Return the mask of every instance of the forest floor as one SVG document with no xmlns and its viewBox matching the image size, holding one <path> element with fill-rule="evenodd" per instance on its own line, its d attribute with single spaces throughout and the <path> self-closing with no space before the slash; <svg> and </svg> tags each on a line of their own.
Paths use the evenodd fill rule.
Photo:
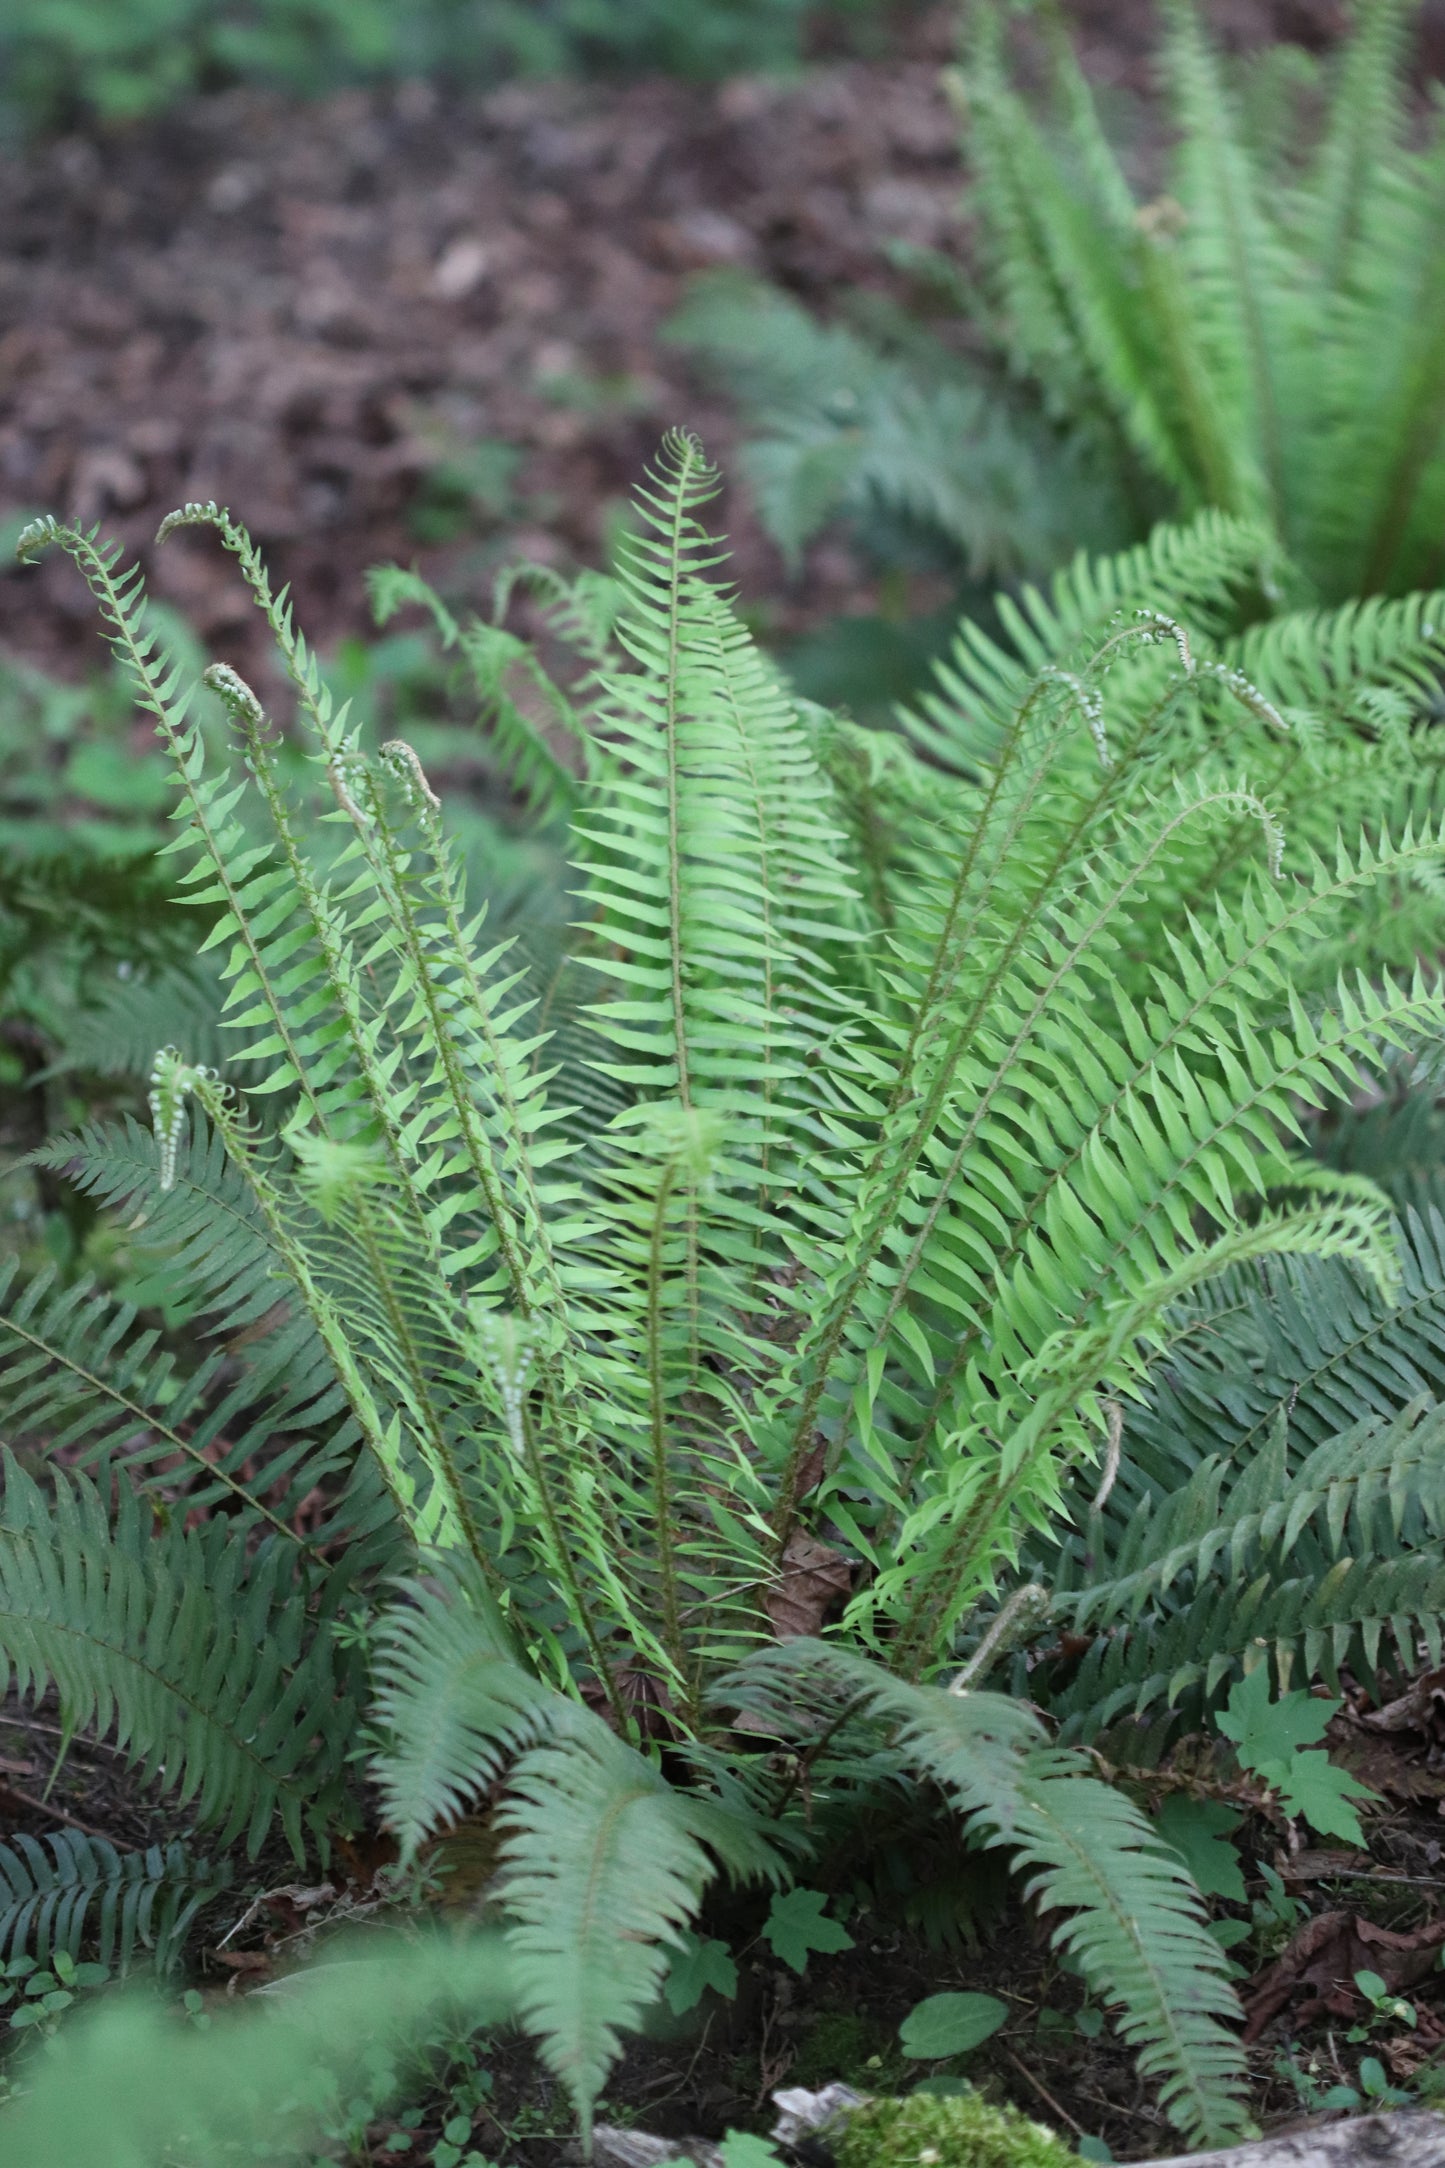
<svg viewBox="0 0 1445 2168">
<path fill-rule="evenodd" d="M 661 330 L 694 272 L 726 264 L 760 271 L 820 308 L 846 288 L 906 289 L 887 252 L 894 241 L 969 254 L 955 122 L 938 82 L 955 34 L 948 9 L 921 20 L 889 61 L 821 66 L 795 82 L 511 86 L 472 101 L 420 83 L 301 107 L 258 92 L 232 92 L 108 136 L 69 135 L 0 166 L 0 530 L 43 508 L 106 525 L 151 566 L 156 590 L 218 655 L 260 673 L 260 630 L 232 566 L 197 537 L 150 558 L 157 520 L 181 501 L 217 497 L 252 527 L 320 647 L 367 628 L 362 571 L 379 560 L 411 561 L 481 605 L 492 570 L 515 556 L 596 563 L 618 509 L 668 425 L 694 427 L 727 473 L 739 434 L 732 416 Z M 801 1981 L 753 1942 L 736 2005 L 704 2007 L 696 2029 L 630 2050 L 605 2111 L 672 2135 L 768 2125 L 771 2089 L 843 2078 L 863 2088 L 912 2082 L 897 2046 L 897 2022 L 921 1996 L 960 1986 L 999 1994 L 1012 2014 L 969 2071 L 1064 2132 L 1102 2137 L 1122 2160 L 1168 2151 L 1170 2138 L 1132 2064 L 1049 1954 L 1046 1925 L 1014 1908 L 1004 1933 L 986 1933 L 990 1884 L 974 1888 L 981 1937 L 938 1945 L 881 1883 L 849 1918 L 854 1949 L 814 1961 Z M 1281 1962 L 1279 2006 L 1255 2049 L 1260 2118 L 1286 2121 L 1371 2052 L 1404 2088 L 1445 2042 L 1440 1812 L 1445 1796 L 1445 1694 L 1427 1677 L 1409 1723 L 1374 1739 L 1363 1772 L 1382 1794 L 1366 1855 L 1291 1851 L 1291 1833 L 1258 1817 L 1243 1848 L 1278 1877 L 1251 1876 L 1246 1970 Z M 127 1848 L 163 1841 L 175 1826 L 102 1745 L 75 1740 L 51 1784 L 58 1716 L 7 1704 L 0 1725 L 0 1837 L 72 1826 Z M 284 1857 L 259 1861 L 202 1921 L 196 1963 L 217 1998 L 290 1962 L 317 1928 L 372 1905 L 385 1842 L 340 1856 L 325 1881 L 304 1888 Z M 745 596 L 771 596 L 764 629 L 783 637 L 879 602 L 867 570 L 843 540 L 824 538 L 791 582 L 736 486 L 722 508 Z M 64 562 L 0 577 L 0 646 L 70 678 L 100 662 L 91 604 Z M 491 2157 L 549 2168 L 568 2122 L 559 2099 L 520 2050 L 501 2058 L 471 2141 Z M 1093 74 L 1139 104 L 1138 157 L 1147 164 L 1160 139 L 1147 102 L 1150 11 L 1141 0 L 1074 0 L 1069 9 Z M 1281 34 L 1323 44 L 1342 26 L 1336 0 L 1211 0 L 1210 24 L 1236 44 Z M 1377 2026 L 1364 2046 L 1346 2040 L 1363 2009 L 1348 1983 L 1363 1964 L 1415 2003 L 1415 2023 Z M 1432 67 L 1445 74 L 1445 6 L 1424 13 Z M 385 2157 L 428 2159 L 434 2120 Z M 453 1905 L 471 1901 L 465 1864 L 449 1885 Z M 1279 2062 L 1292 2037 L 1304 2089 Z"/>
<path fill-rule="evenodd" d="M 295 595 L 302 625 L 322 649 L 367 626 L 362 571 L 374 562 L 416 560 L 448 589 L 483 604 L 492 568 L 516 556 L 596 564 L 610 523 L 669 425 L 692 427 L 727 474 L 738 426 L 688 357 L 659 336 L 694 273 L 724 265 L 759 271 L 818 308 L 850 289 L 908 290 L 887 252 L 894 242 L 966 256 L 969 239 L 957 126 L 939 80 L 957 40 L 953 8 L 915 18 L 903 50 L 884 62 L 819 65 L 794 81 L 514 85 L 468 100 L 422 82 L 305 105 L 242 89 L 106 135 L 68 135 L 0 166 L 0 536 L 41 509 L 104 525 L 147 563 L 157 595 L 182 610 L 214 654 L 255 668 L 262 640 L 233 567 L 195 537 L 151 557 L 157 521 L 184 500 L 216 498 L 247 524 Z M 736 487 L 722 506 L 742 592 L 778 636 L 877 605 L 868 574 L 845 544 L 824 537 L 791 581 Z M 54 558 L 37 571 L 0 573 L 0 646 L 72 678 L 97 656 L 91 607 L 72 568 Z M 1069 9 L 1090 71 L 1127 109 L 1146 165 L 1160 134 L 1148 101 L 1151 15 L 1145 0 L 1074 0 Z M 1341 0 L 1212 0 L 1210 22 L 1232 44 L 1283 34 L 1320 46 L 1342 26 Z"/>
<path fill-rule="evenodd" d="M 1178 2148 L 1149 2083 L 1051 1942 L 1052 1922 L 1018 1899 L 993 1855 L 968 1853 L 925 1796 L 912 1827 L 889 1826 L 809 1874 L 852 1939 L 845 1950 L 809 1957 L 802 1975 L 775 1956 L 760 1933 L 767 1897 L 726 1896 L 705 1915 L 701 1932 L 723 1938 L 738 1958 L 738 1992 L 730 2002 L 710 1991 L 687 2017 L 660 2021 L 629 2045 L 598 2109 L 599 2120 L 678 2141 L 773 2127 L 775 2090 L 843 2082 L 860 2092 L 894 2093 L 962 2077 L 1074 2140 L 1101 2139 L 1118 2161 L 1155 2159 Z M 1333 1756 L 1372 1788 L 1362 1813 L 1366 1849 L 1312 1843 L 1254 1780 L 1231 1775 L 1217 1743 L 1183 1740 L 1166 1766 L 1131 1787 L 1151 1807 L 1181 1789 L 1234 1808 L 1245 1895 L 1212 1900 L 1215 1922 L 1231 1926 L 1250 2049 L 1251 2113 L 1266 2131 L 1292 2129 L 1341 2111 L 1324 2098 L 1332 2087 L 1357 2087 L 1372 2058 L 1388 2105 L 1445 2105 L 1445 1670 L 1424 1671 L 1391 1702 L 1350 1685 L 1327 1738 Z M 213 2012 L 290 1971 L 319 1940 L 358 1922 L 397 1919 L 390 1839 L 374 1828 L 338 1844 L 325 1868 L 302 1871 L 278 1842 L 256 1859 L 221 1858 L 228 1883 L 198 1916 L 188 1940 L 188 1974 Z M 187 1818 L 160 1791 L 137 1783 L 114 1748 L 81 1736 L 66 1746 L 53 1702 L 23 1708 L 13 1697 L 0 1706 L 0 1836 L 31 1843 L 66 1828 L 132 1853 L 188 1835 Z M 426 2112 L 413 2129 L 382 2115 L 340 2160 L 423 2165 L 460 2104 L 471 2123 L 470 2145 L 503 2168 L 567 2168 L 575 2130 L 568 2099 L 520 2037 L 492 2039 L 419 2085 Z M 499 1840 L 484 1809 L 444 1834 L 424 1863 L 442 1923 L 486 1922 Z M 900 2046 L 899 2024 L 925 1996 L 983 1991 L 1006 2004 L 1004 2026 L 962 2063 L 910 2062 Z M 1375 1973 L 1387 1991 L 1373 2010 L 1353 1985 L 1359 1971 Z"/>
</svg>

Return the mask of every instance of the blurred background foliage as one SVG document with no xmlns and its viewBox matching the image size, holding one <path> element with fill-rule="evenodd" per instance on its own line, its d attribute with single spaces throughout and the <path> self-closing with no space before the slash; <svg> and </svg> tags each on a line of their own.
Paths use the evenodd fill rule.
<svg viewBox="0 0 1445 2168">
<path fill-rule="evenodd" d="M 455 84 L 483 89 L 509 76 L 663 71 L 704 81 L 737 72 L 790 69 L 815 48 L 869 51 L 885 41 L 891 19 L 908 10 L 896 0 L 631 0 L 8 0 L 0 13 L 0 125 L 12 136 L 92 118 L 115 122 L 154 113 L 191 93 L 247 81 L 312 96 L 349 84 L 445 74 Z"/>
</svg>

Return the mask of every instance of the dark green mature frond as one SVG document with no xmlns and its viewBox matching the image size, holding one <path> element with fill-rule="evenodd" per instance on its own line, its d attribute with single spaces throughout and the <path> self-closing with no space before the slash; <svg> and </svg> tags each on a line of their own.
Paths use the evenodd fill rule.
<svg viewBox="0 0 1445 2168">
<path fill-rule="evenodd" d="M 1431 1213 L 1445 1211 L 1445 1108 L 1441 1107 L 1435 1058 L 1429 1054 L 1418 1067 L 1413 1062 L 1386 1080 L 1380 1096 L 1368 1105 L 1338 1112 L 1316 1131 L 1316 1149 L 1327 1164 L 1364 1176 L 1378 1184 L 1409 1222 L 1429 1225 Z"/>
<path fill-rule="evenodd" d="M 460 1818 L 518 1752 L 542 1735 L 568 1729 L 580 1706 L 527 1672 L 489 1610 L 474 1574 L 445 1559 L 433 1562 L 434 1581 L 412 1584 L 379 1621 L 373 1642 L 372 1709 L 383 1738 L 372 1765 L 387 1821 L 408 1859 L 435 1830 Z"/>
<path fill-rule="evenodd" d="M 0 1547 L 0 1678 L 24 1695 L 55 1689 L 66 1727 L 112 1737 L 145 1780 L 163 1771 L 172 1790 L 223 1843 L 241 1836 L 254 1853 L 277 1820 L 297 1856 L 326 1838 L 345 1802 L 344 1772 L 359 1718 L 353 1685 L 330 1632 L 328 1612 L 309 1615 L 310 1588 L 288 1546 L 271 1543 L 252 1553 L 244 1530 L 218 1518 L 195 1530 L 156 1524 L 123 1479 L 116 1484 L 113 1514 L 106 1494 L 81 1476 L 54 1475 L 51 1499 L 7 1459 Z M 345 1578 L 334 1576 L 324 1601 L 332 1607 L 344 1599 Z"/>
<path fill-rule="evenodd" d="M 296 1541 L 294 1515 L 320 1492 L 334 1502 L 334 1515 L 314 1539 L 328 1542 L 344 1531 L 363 1545 L 358 1558 L 383 1567 L 394 1559 L 395 1539 L 376 1527 L 376 1488 L 333 1372 L 305 1310 L 287 1305 L 279 1263 L 243 1178 L 224 1154 L 219 1135 L 200 1124 L 177 1154 L 173 1188 L 157 1189 L 158 1141 L 127 1116 L 118 1127 L 96 1125 L 43 1147 L 33 1156 L 127 1216 L 137 1267 L 122 1298 L 82 1281 L 63 1289 L 48 1274 L 21 1288 L 15 1264 L 0 1268 L 0 1423 L 9 1441 L 27 1440 L 51 1454 L 66 1446 L 122 1460 L 131 1476 L 173 1496 L 179 1484 L 192 1511 L 221 1504 L 255 1515 L 281 1537 Z M 163 1305 L 167 1328 L 200 1317 L 223 1344 L 187 1368 L 162 1330 L 140 1324 L 139 1305 Z"/>
<path fill-rule="evenodd" d="M 1214 1582 L 1200 1587 L 1161 1617 L 1097 1638 L 1068 1686 L 1049 1698 L 1067 1737 L 1093 1737 L 1128 1720 L 1119 1737 L 1127 1760 L 1158 1755 L 1182 1726 L 1197 1722 L 1260 1647 L 1269 1651 L 1282 1682 L 1294 1675 L 1323 1678 L 1339 1693 L 1341 1669 L 1351 1665 L 1370 1677 L 1388 1647 L 1403 1670 L 1414 1671 L 1422 1642 L 1433 1664 L 1441 1660 L 1440 1616 L 1445 1604 L 1445 1570 L 1437 1548 L 1381 1559 L 1351 1557 L 1325 1542 L 1300 1542 L 1294 1575 L 1286 1580 L 1268 1560 L 1245 1585 Z M 1145 1735 L 1134 1721 L 1152 1715 L 1172 1718 Z"/>
<path fill-rule="evenodd" d="M 1282 1684 L 1294 1673 L 1336 1681 L 1344 1664 L 1371 1677 L 1391 1643 L 1408 1670 L 1419 1639 L 1434 1650 L 1445 1583 L 1438 1556 L 1445 1517 L 1445 1425 L 1431 1397 L 1445 1381 L 1445 1226 L 1433 1211 L 1427 1220 L 1410 1213 L 1400 1232 L 1401 1279 L 1390 1299 L 1341 1260 L 1288 1260 L 1226 1278 L 1181 1313 L 1143 1405 L 1124 1411 L 1118 1474 L 1103 1512 L 1092 1514 L 1045 1569 L 1056 1586 L 1052 1620 L 1096 1637 L 1075 1675 L 1059 1683 L 1041 1671 L 1032 1684 L 1072 1737 L 1152 1716 L 1151 1729 L 1124 1733 L 1126 1759 L 1147 1759 L 1222 1696 L 1253 1648 L 1270 1647 Z"/>
<path fill-rule="evenodd" d="M 188 1478 L 188 1497 L 196 1503 L 227 1502 L 268 1525 L 278 1537 L 296 1540 L 266 1492 L 297 1479 L 297 1456 L 306 1456 L 306 1484 L 320 1469 L 304 1432 L 277 1442 L 314 1409 L 315 1385 L 302 1374 L 301 1404 L 288 1404 L 284 1392 L 258 1415 L 255 1403 L 267 1399 L 261 1376 L 234 1376 L 221 1349 L 184 1375 L 157 1327 L 137 1330 L 137 1309 L 83 1281 L 64 1289 L 47 1273 L 22 1288 L 14 1260 L 0 1271 L 0 1420 L 9 1441 L 31 1440 L 52 1453 L 77 1444 L 91 1460 L 105 1453 L 174 1484 Z M 283 1334 L 282 1363 L 303 1352 Z M 263 1456 L 264 1474 L 247 1476 L 249 1462 Z M 277 1351 L 256 1349 L 258 1367 Z M 245 1425 L 237 1439 L 231 1429 L 237 1419 Z"/>
<path fill-rule="evenodd" d="M 778 1871 L 778 1857 L 744 1817 L 733 1820 L 720 1806 L 677 1789 L 642 1755 L 615 1737 L 600 1720 L 581 1711 L 573 1737 L 525 1752 L 517 1764 L 498 1820 L 508 1832 L 501 1899 L 516 1922 L 508 1931 L 516 1993 L 524 2021 L 539 2036 L 541 2056 L 568 2088 L 587 2140 L 593 2103 L 620 2048 L 620 2035 L 657 1999 L 673 1945 L 694 1916 L 716 1868 L 711 1848 L 735 1871 Z"/>
<path fill-rule="evenodd" d="M 78 1070 L 101 1076 L 148 1078 L 158 1046 L 184 1044 L 197 1059 L 218 1067 L 225 1065 L 229 1051 L 219 1024 L 220 991 L 211 977 L 193 963 L 139 974 L 128 961 L 124 972 L 87 984 L 85 1001 L 63 1020 L 58 1033 L 60 1051 L 52 1070 Z M 184 920 L 186 933 L 194 933 L 193 924 Z"/>
<path fill-rule="evenodd" d="M 33 1955 L 44 1968 L 58 1952 L 76 1959 L 91 1953 L 99 1963 L 127 1971 L 139 1947 L 151 1952 L 155 1972 L 165 1974 L 176 1966 L 185 1937 L 199 1910 L 230 1882 L 229 1870 L 193 1860 L 180 1842 L 122 1853 L 106 1840 L 65 1829 L 38 1840 L 21 1831 L 0 1847 L 0 1955 Z"/>
<path fill-rule="evenodd" d="M 1073 1622 L 1080 1630 L 1137 1619 L 1153 1599 L 1166 1597 L 1177 1582 L 1201 1586 L 1223 1572 L 1235 1588 L 1251 1582 L 1263 1556 L 1283 1567 L 1308 1530 L 1338 1555 L 1384 1558 L 1399 1544 L 1408 1518 L 1429 1540 L 1445 1525 L 1445 1419 L 1416 1402 L 1394 1420 L 1367 1419 L 1316 1447 L 1291 1471 L 1283 1409 L 1267 1442 L 1240 1464 L 1217 1454 L 1202 1462 L 1181 1490 L 1160 1500 L 1147 1492 L 1131 1514 L 1123 1538 L 1066 1605 Z M 1061 1580 L 1055 1600 L 1064 1601 L 1067 1584 Z"/>
<path fill-rule="evenodd" d="M 1433 1207 L 1426 1215 L 1409 1211 L 1397 1229 L 1398 1282 L 1388 1294 L 1342 1260 L 1273 1261 L 1263 1269 L 1226 1278 L 1203 1300 L 1183 1308 L 1173 1325 L 1144 1404 L 1127 1415 L 1128 1450 L 1121 1470 L 1121 1505 L 1135 1496 L 1135 1471 L 1159 1491 L 1177 1488 L 1209 1455 L 1220 1454 L 1241 1470 L 1263 1449 L 1283 1411 L 1293 1456 L 1316 1449 L 1368 1416 L 1388 1421 L 1423 1394 L 1439 1395 L 1445 1387 L 1445 1221 Z"/>
<path fill-rule="evenodd" d="M 1066 1914 L 1052 1933 L 1102 1999 L 1114 2007 L 1122 2035 L 1140 2050 L 1140 2066 L 1160 2081 L 1161 2098 L 1172 2121 L 1195 2143 L 1224 2144 L 1244 2128 L 1244 2060 L 1224 2024 L 1237 2014 L 1223 1955 L 1207 1931 L 1199 1898 L 1187 1873 L 1132 1804 L 1090 1776 L 1082 1759 L 1045 1746 L 1038 1718 L 1027 1705 L 998 1695 L 908 1685 L 837 1644 L 800 1641 L 750 1660 L 742 1675 L 804 1680 L 810 1671 L 833 1676 L 879 1721 L 894 1727 L 896 1748 L 919 1775 L 938 1783 L 964 1816 L 966 1829 L 987 1845 L 1004 1848 L 1031 1878 L 1026 1887 L 1046 1911 Z"/>
<path fill-rule="evenodd" d="M 907 352 L 886 353 L 860 332 L 841 324 L 819 325 L 798 303 L 760 281 L 725 272 L 699 278 L 667 328 L 670 339 L 699 351 L 705 367 L 737 396 L 757 434 L 743 449 L 742 463 L 769 531 L 792 563 L 826 522 L 840 514 L 853 518 L 866 538 L 883 516 L 941 541 L 975 578 L 1038 571 L 1058 560 L 1088 517 L 1096 533 L 1122 532 L 1126 522 L 1113 477 L 1102 462 L 1079 457 L 1060 434 L 1021 408 L 1001 373 L 988 374 L 947 349 L 916 338 Z"/>
</svg>

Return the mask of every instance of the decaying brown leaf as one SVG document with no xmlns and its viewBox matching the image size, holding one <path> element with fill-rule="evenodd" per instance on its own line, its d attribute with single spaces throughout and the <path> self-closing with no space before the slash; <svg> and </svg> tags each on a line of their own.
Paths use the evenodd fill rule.
<svg viewBox="0 0 1445 2168">
<path fill-rule="evenodd" d="M 818 1631 L 832 1606 L 851 1594 L 851 1569 L 844 1555 L 801 1530 L 795 1529 L 785 1544 L 779 1578 L 764 1591 L 762 1602 L 779 1641 L 812 1635 Z"/>
<path fill-rule="evenodd" d="M 1421 1673 L 1402 1694 L 1378 1709 L 1346 1708 L 1331 1724 L 1327 1741 L 1333 1759 L 1376 1791 L 1400 1801 L 1445 1800 L 1445 1668 Z"/>
<path fill-rule="evenodd" d="M 1379 1709 L 1358 1715 L 1354 1720 L 1365 1730 L 1386 1733 L 1415 1732 L 1436 1745 L 1445 1746 L 1445 1667 L 1423 1673 L 1416 1678 L 1404 1694 Z"/>
<path fill-rule="evenodd" d="M 1345 1911 L 1330 1911 L 1304 1922 L 1277 1961 L 1256 1976 L 1246 1997 L 1245 2042 L 1253 2041 L 1288 2006 L 1293 2021 L 1302 2023 L 1326 2014 L 1351 2019 L 1364 2008 L 1353 1982 L 1356 1971 L 1371 1970 L 1381 1977 L 1392 1994 L 1406 1993 L 1436 1969 L 1445 1940 L 1445 1921 L 1431 1922 L 1408 1933 L 1396 1933 Z"/>
</svg>

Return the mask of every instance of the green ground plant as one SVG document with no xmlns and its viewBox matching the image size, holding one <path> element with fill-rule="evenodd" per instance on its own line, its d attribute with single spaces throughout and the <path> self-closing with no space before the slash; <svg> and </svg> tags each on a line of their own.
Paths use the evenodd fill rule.
<svg viewBox="0 0 1445 2168">
<path fill-rule="evenodd" d="M 848 513 L 887 548 L 890 524 L 934 536 L 966 573 L 1035 572 L 1056 563 L 1069 545 L 1212 507 L 1260 522 L 1286 557 L 1264 580 L 1298 602 L 1402 591 L 1439 581 L 1445 514 L 1445 141 L 1438 114 L 1416 115 L 1404 66 L 1415 6 L 1387 0 L 1358 9 L 1353 34 L 1325 65 L 1282 43 L 1226 68 L 1192 0 L 1168 0 L 1157 66 L 1175 138 L 1163 182 L 1141 196 L 1115 149 L 1056 6 L 1032 6 L 1051 59 L 1051 96 L 1041 105 L 1014 85 L 1002 10 L 983 0 L 969 12 L 964 64 L 953 78 L 983 255 L 976 286 L 943 263 L 933 273 L 991 352 L 981 364 L 895 316 L 880 342 L 865 321 L 820 327 L 793 301 L 732 279 L 701 285 L 675 328 L 735 383 L 760 431 L 746 458 L 765 516 L 784 547 L 793 551 L 832 514 Z"/>
<path fill-rule="evenodd" d="M 880 0 L 704 0 L 684 10 L 660 0 L 221 0 L 12 0 L 0 29 L 0 114 L 16 132 L 88 118 L 119 122 L 163 110 L 190 94 L 239 81 L 267 83 L 310 97 L 350 82 L 400 80 L 434 74 L 485 88 L 504 75 L 663 70 L 697 78 L 797 64 L 819 19 L 839 34 L 882 34 Z"/>
<path fill-rule="evenodd" d="M 1442 652 L 1435 604 L 1420 598 L 1280 621 L 1236 644 L 1222 631 L 1260 562 L 1261 530 L 1217 515 L 1069 575 L 1013 612 L 1010 652 L 968 627 L 908 743 L 793 703 L 720 589 L 703 513 L 717 482 L 691 437 L 666 441 L 605 627 L 590 589 L 558 598 L 596 654 L 540 755 L 519 705 L 501 740 L 569 821 L 582 915 L 567 964 L 586 992 L 554 1035 L 547 990 L 485 925 L 415 749 L 362 750 L 241 528 L 216 506 L 189 506 L 166 522 L 214 529 L 267 617 L 294 690 L 300 775 L 253 691 L 224 665 L 204 673 L 231 718 L 236 750 L 216 757 L 144 618 L 140 583 L 94 535 L 42 519 L 21 542 L 74 555 L 172 764 L 177 878 L 219 963 L 243 1091 L 173 1046 L 156 1057 L 152 1126 L 99 1124 L 41 1147 L 39 1162 L 134 1222 L 170 1270 L 175 1336 L 102 1288 L 9 1278 L 0 1330 L 0 1420 L 37 1473 L 10 1460 L 0 1541 L 0 1656 L 20 1690 L 57 1689 L 67 1723 L 105 1731 L 222 1843 L 282 1833 L 303 1858 L 357 1820 L 357 1737 L 407 1860 L 484 1796 L 498 1828 L 510 2004 L 587 2122 L 625 2031 L 654 2003 L 713 1879 L 783 1890 L 871 1807 L 931 1790 L 972 1843 L 1005 1851 L 1188 2137 L 1219 2140 L 1244 2124 L 1227 1968 L 1179 1855 L 1020 1701 L 977 1690 L 1000 1584 L 1094 1495 L 1182 1308 L 1277 1258 L 1392 1290 L 1400 1272 L 1388 1197 L 1367 1178 L 1309 1155 L 1306 1119 L 1439 1035 L 1445 996 L 1413 960 L 1441 936 L 1436 751 L 1417 714 Z M 1433 1462 L 1404 1456 L 1407 1511 L 1435 1511 Z"/>
</svg>

